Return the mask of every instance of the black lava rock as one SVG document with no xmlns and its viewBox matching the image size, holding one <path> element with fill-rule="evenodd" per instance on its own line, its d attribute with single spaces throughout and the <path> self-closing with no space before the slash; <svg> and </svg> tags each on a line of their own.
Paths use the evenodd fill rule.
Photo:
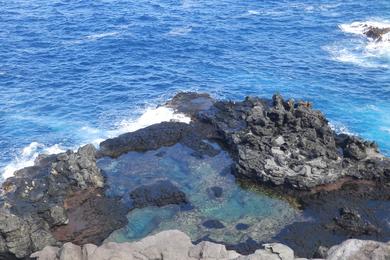
<svg viewBox="0 0 390 260">
<path fill-rule="evenodd" d="M 176 204 L 187 203 L 187 201 L 185 193 L 179 190 L 179 188 L 167 180 L 161 180 L 149 185 L 141 186 L 137 188 L 130 193 L 130 197 L 133 203 L 133 207 L 137 208 L 141 208 L 151 206 L 158 206 L 160 207 L 171 204 Z"/>
<path fill-rule="evenodd" d="M 207 220 L 201 224 L 203 225 L 203 226 L 209 229 L 221 229 L 225 227 L 224 224 L 219 221 L 220 220 L 210 219 L 212 220 Z"/>
<path fill-rule="evenodd" d="M 235 226 L 237 230 L 245 230 L 249 228 L 249 225 L 247 224 L 241 223 L 239 223 Z"/>
</svg>

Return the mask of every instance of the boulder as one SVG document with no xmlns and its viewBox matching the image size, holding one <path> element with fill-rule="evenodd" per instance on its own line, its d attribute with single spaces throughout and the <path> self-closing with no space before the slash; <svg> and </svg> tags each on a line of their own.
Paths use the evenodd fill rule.
<svg viewBox="0 0 390 260">
<path fill-rule="evenodd" d="M 390 243 L 385 243 L 369 240 L 364 240 L 350 239 L 345 241 L 339 245 L 334 246 L 329 249 L 327 253 L 327 260 L 336 260 L 340 259 L 347 260 L 373 260 L 390 259 Z"/>
</svg>

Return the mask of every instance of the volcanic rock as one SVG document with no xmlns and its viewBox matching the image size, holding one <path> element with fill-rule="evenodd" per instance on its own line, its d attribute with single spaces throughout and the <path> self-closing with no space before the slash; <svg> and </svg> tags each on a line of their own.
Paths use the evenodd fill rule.
<svg viewBox="0 0 390 260">
<path fill-rule="evenodd" d="M 179 190 L 179 188 L 167 180 L 161 180 L 149 185 L 141 186 L 137 188 L 130 193 L 130 197 L 133 203 L 133 207 L 137 208 L 141 208 L 151 206 L 156 206 L 160 207 L 171 204 L 178 204 L 187 203 L 187 201 L 185 193 Z"/>
</svg>

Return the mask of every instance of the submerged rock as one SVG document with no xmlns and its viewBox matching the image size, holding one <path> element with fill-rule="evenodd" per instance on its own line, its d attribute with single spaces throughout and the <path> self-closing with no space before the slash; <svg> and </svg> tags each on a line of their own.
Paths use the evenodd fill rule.
<svg viewBox="0 0 390 260">
<path fill-rule="evenodd" d="M 209 229 L 221 229 L 225 227 L 223 223 L 222 224 L 219 220 L 213 219 L 209 219 L 211 220 L 207 220 L 202 223 L 203 226 Z"/>
<path fill-rule="evenodd" d="M 218 198 L 222 196 L 223 190 L 222 188 L 217 186 L 214 186 L 210 188 L 211 191 L 214 197 Z"/>
<path fill-rule="evenodd" d="M 363 217 L 355 210 L 348 208 L 341 208 L 340 211 L 340 216 L 335 218 L 335 224 L 336 224 L 335 228 L 338 228 L 344 230 L 350 234 L 355 235 L 371 235 L 380 232 L 379 228 L 376 227 L 368 221 L 363 219 Z"/>
<path fill-rule="evenodd" d="M 133 207 L 137 208 L 141 208 L 151 206 L 156 206 L 160 207 L 171 204 L 183 204 L 188 202 L 185 193 L 179 190 L 179 188 L 167 180 L 161 180 L 149 185 L 145 185 L 137 188 L 130 193 L 130 197 L 133 203 Z"/>
<path fill-rule="evenodd" d="M 237 230 L 245 230 L 249 228 L 250 226 L 247 224 L 241 223 L 239 223 L 235 226 Z"/>
</svg>

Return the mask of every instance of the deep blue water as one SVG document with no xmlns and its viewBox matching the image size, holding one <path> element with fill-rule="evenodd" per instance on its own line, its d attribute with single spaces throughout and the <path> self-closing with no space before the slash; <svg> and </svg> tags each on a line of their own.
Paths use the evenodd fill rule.
<svg viewBox="0 0 390 260">
<path fill-rule="evenodd" d="M 82 0 L 76 1 L 0 0 L 0 170 L 8 165 L 8 170 L 23 166 L 39 152 L 71 148 L 124 131 L 146 108 L 159 104 L 180 90 L 208 91 L 218 98 L 240 99 L 247 95 L 270 97 L 276 90 L 288 97 L 308 99 L 315 102 L 315 107 L 321 109 L 338 129 L 360 135 L 378 142 L 382 151 L 390 156 L 390 45 L 368 48 L 367 38 L 343 32 L 339 26 L 357 21 L 378 21 L 386 24 L 390 18 L 390 0 L 278 1 L 187 0 L 179 1 L 166 0 L 145 1 Z"/>
</svg>

